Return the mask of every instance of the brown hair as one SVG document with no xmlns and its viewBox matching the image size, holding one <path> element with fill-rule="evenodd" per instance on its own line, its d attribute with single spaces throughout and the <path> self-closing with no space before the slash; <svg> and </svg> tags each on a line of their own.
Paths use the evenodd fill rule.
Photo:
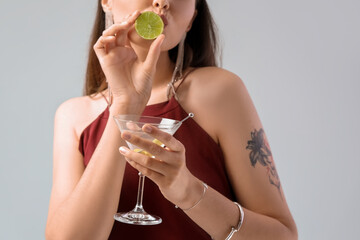
<svg viewBox="0 0 360 240">
<path fill-rule="evenodd" d="M 197 15 L 193 22 L 191 30 L 187 34 L 185 42 L 184 59 L 183 70 L 190 66 L 193 67 L 217 66 L 218 62 L 217 57 L 218 53 L 217 30 L 208 6 L 206 0 L 196 0 L 196 5 Z M 84 95 L 89 95 L 100 92 L 106 89 L 107 85 L 105 81 L 105 77 L 97 57 L 93 49 L 94 45 L 105 29 L 105 13 L 104 13 L 101 5 L 101 1 L 98 1 L 96 17 L 92 32 L 90 39 L 89 55 L 87 66 L 84 90 Z M 177 56 L 177 46 L 170 50 L 169 51 L 169 57 L 175 64 Z"/>
</svg>

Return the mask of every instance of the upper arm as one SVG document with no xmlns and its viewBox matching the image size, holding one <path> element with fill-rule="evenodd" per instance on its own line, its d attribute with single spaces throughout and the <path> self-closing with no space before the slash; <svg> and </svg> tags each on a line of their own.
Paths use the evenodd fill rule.
<svg viewBox="0 0 360 240">
<path fill-rule="evenodd" d="M 79 141 L 74 129 L 75 123 L 76 125 L 74 107 L 70 100 L 60 105 L 55 114 L 54 127 L 53 156 L 53 179 L 52 190 L 49 209 L 49 217 L 67 197 L 75 187 L 84 172 L 84 167 L 82 154 L 78 150 Z"/>
<path fill-rule="evenodd" d="M 281 186 L 278 174 L 275 167 L 275 164 L 268 141 L 254 105 L 241 79 L 236 76 L 231 74 L 227 74 L 227 79 L 220 89 L 220 96 L 217 97 L 219 106 L 213 111 L 217 111 L 216 118 L 218 128 L 216 130 L 218 139 L 224 154 L 226 167 L 229 177 L 238 201 L 246 208 L 255 212 L 276 218 L 284 224 L 291 226 L 292 222 L 292 217 L 288 208 Z"/>
</svg>

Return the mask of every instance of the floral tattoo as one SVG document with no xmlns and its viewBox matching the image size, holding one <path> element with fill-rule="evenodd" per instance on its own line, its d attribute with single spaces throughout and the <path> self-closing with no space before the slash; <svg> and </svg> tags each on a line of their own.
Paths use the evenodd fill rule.
<svg viewBox="0 0 360 240">
<path fill-rule="evenodd" d="M 279 177 L 274 164 L 272 155 L 269 144 L 265 136 L 264 130 L 262 128 L 258 131 L 255 129 L 251 134 L 251 140 L 248 141 L 248 144 L 246 148 L 247 149 L 251 150 L 250 154 L 250 158 L 251 164 L 254 168 L 258 162 L 267 169 L 267 173 L 270 183 L 276 187 L 280 193 L 281 196 L 280 186 L 280 182 Z"/>
</svg>

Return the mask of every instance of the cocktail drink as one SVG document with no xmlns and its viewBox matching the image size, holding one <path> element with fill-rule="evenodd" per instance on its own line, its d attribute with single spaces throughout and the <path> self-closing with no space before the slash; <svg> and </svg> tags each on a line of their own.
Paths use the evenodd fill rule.
<svg viewBox="0 0 360 240">
<path fill-rule="evenodd" d="M 161 146 L 165 147 L 159 140 L 155 139 L 151 136 L 144 132 L 142 130 L 143 125 L 148 124 L 154 126 L 163 131 L 172 135 L 175 133 L 185 119 L 181 121 L 170 119 L 158 117 L 154 117 L 134 115 L 118 115 L 113 117 L 121 132 L 129 132 L 142 138 L 147 139 Z M 143 199 L 144 181 L 146 177 L 139 173 L 139 181 L 137 197 L 137 201 L 134 209 L 129 212 L 121 213 L 117 213 L 114 215 L 114 219 L 121 222 L 130 224 L 141 225 L 154 225 L 159 224 L 163 221 L 160 217 L 146 213 L 142 205 Z M 128 142 L 127 143 L 131 150 L 147 155 L 147 156 L 155 158 L 155 156 Z M 194 115 L 188 115 L 191 117 Z"/>
</svg>

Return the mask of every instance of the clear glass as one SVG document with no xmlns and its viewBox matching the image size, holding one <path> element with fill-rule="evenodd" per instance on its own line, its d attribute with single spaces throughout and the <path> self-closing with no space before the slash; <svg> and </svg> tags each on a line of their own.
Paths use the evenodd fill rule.
<svg viewBox="0 0 360 240">
<path fill-rule="evenodd" d="M 118 115 L 113 118 L 121 132 L 127 131 L 154 142 L 155 139 L 151 136 L 142 131 L 142 126 L 145 124 L 150 124 L 154 126 L 163 131 L 173 135 L 181 125 L 182 121 L 158 117 L 154 117 L 134 115 Z M 140 172 L 139 175 L 139 180 L 136 205 L 134 209 L 129 212 L 122 212 L 114 214 L 114 219 L 121 222 L 129 224 L 142 225 L 154 225 L 159 224 L 163 221 L 160 217 L 146 213 L 143 207 L 143 195 L 145 175 L 144 177 Z M 127 143 L 130 149 L 147 155 L 150 154 L 149 153 L 132 144 L 128 142 Z M 150 157 L 156 157 L 150 155 Z"/>
</svg>

